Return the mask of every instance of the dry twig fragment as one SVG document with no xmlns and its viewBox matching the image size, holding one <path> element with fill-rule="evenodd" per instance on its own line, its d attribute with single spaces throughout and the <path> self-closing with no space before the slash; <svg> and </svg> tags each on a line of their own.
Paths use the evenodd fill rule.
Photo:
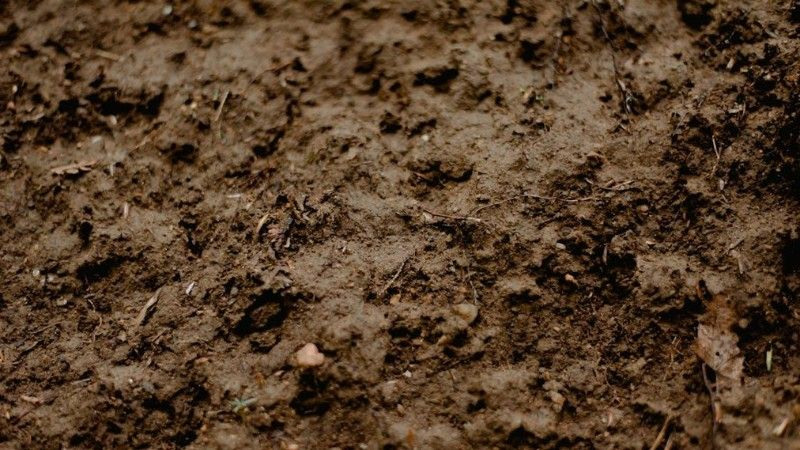
<svg viewBox="0 0 800 450">
<path fill-rule="evenodd" d="M 142 326 L 145 322 L 149 314 L 159 300 L 160 287 L 154 294 L 147 302 L 144 306 L 140 311 L 136 319 L 135 324 L 138 326 Z"/>
<path fill-rule="evenodd" d="M 97 162 L 96 160 L 90 160 L 86 161 L 82 161 L 74 164 L 63 165 L 51 169 L 51 173 L 54 175 L 76 175 L 82 172 L 86 172 L 90 171 Z"/>
</svg>

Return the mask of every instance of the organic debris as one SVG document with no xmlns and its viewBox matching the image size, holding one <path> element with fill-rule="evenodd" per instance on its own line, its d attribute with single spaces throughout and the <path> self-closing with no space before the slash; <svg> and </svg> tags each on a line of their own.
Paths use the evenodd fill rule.
<svg viewBox="0 0 800 450">
<path fill-rule="evenodd" d="M 59 166 L 51 169 L 51 173 L 54 175 L 77 175 L 82 173 L 92 171 L 93 166 L 97 164 L 97 160 L 88 160 L 76 163 Z"/>
<path fill-rule="evenodd" d="M 718 374 L 738 383 L 741 379 L 743 371 L 744 358 L 737 344 L 738 338 L 731 328 L 736 321 L 734 313 L 728 304 L 727 298 L 722 295 L 715 295 L 710 305 L 709 311 L 698 327 L 696 345 L 696 352 L 704 362 Z"/>
<path fill-rule="evenodd" d="M 161 289 L 158 289 L 153 295 L 146 303 L 141 309 L 134 323 L 138 326 L 143 326 L 156 304 L 159 300 L 159 296 Z"/>
</svg>

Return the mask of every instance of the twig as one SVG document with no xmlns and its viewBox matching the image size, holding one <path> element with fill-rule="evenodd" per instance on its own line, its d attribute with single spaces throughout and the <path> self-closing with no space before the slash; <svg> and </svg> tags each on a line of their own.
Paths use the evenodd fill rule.
<svg viewBox="0 0 800 450">
<path fill-rule="evenodd" d="M 716 172 L 717 169 L 720 162 L 721 154 L 718 148 L 715 138 L 715 137 L 712 133 L 712 145 L 716 156 L 716 160 L 712 169 L 711 173 L 712 177 Z"/>
<path fill-rule="evenodd" d="M 31 334 L 38 335 L 52 328 L 63 324 L 64 322 L 65 321 L 60 321 L 46 326 L 34 332 Z"/>
<path fill-rule="evenodd" d="M 664 450 L 671 450 L 674 444 L 673 436 L 674 435 L 670 434 L 664 447 Z"/>
<path fill-rule="evenodd" d="M 716 439 L 717 425 L 721 414 L 719 408 L 716 392 L 716 384 L 715 382 L 713 389 L 706 372 L 706 364 L 702 363 L 702 373 L 704 382 L 709 394 L 711 402 L 712 420 L 712 429 L 711 442 L 712 448 L 716 448 Z"/>
<path fill-rule="evenodd" d="M 117 62 L 122 61 L 123 57 L 114 53 L 107 51 L 99 49 L 96 49 L 95 52 L 96 55 L 102 58 Z"/>
<path fill-rule="evenodd" d="M 158 302 L 161 289 L 160 287 L 154 294 L 147 302 L 144 306 L 140 311 L 136 319 L 135 324 L 138 326 L 142 326 L 146 320 L 149 314 L 157 302 Z"/>
<path fill-rule="evenodd" d="M 476 217 L 466 216 L 455 216 L 438 213 L 433 212 L 423 208 L 424 212 L 432 216 L 453 220 L 464 221 L 472 221 L 482 223 L 482 219 Z"/>
<path fill-rule="evenodd" d="M 383 296 L 399 277 L 407 262 L 410 258 L 410 256 L 404 259 L 397 271 L 387 284 L 382 288 L 378 295 L 379 298 Z"/>
<path fill-rule="evenodd" d="M 78 174 L 82 172 L 86 172 L 90 171 L 95 164 L 97 164 L 97 160 L 85 160 L 77 163 L 58 166 L 51 169 L 50 172 L 54 175 L 74 175 Z"/>
<path fill-rule="evenodd" d="M 540 200 L 555 201 L 569 203 L 577 203 L 586 201 L 601 200 L 597 197 L 569 198 L 563 198 L 527 193 L 523 193 L 492 203 L 476 208 L 470 212 L 471 215 L 475 215 L 481 211 L 508 203 L 521 198 L 530 198 Z M 636 188 L 633 187 L 618 188 L 606 188 L 595 184 L 588 180 L 585 180 L 590 184 L 604 190 L 615 192 L 619 192 Z M 633 181 L 629 181 L 616 186 L 617 187 L 633 183 Z M 477 218 L 466 216 L 464 219 L 470 218 L 475 219 Z M 433 215 L 438 215 L 428 212 L 430 211 L 425 211 Z"/>
<path fill-rule="evenodd" d="M 599 6 L 596 0 L 592 0 L 592 5 L 596 12 L 600 23 L 601 30 L 611 49 L 611 56 L 615 80 L 615 82 L 621 94 L 623 102 L 623 108 L 626 115 L 631 114 L 631 109 L 629 103 L 632 98 L 629 91 L 624 83 L 621 79 L 616 56 L 617 49 L 606 28 L 604 20 Z"/>
<path fill-rule="evenodd" d="M 634 183 L 634 180 L 629 180 L 610 187 L 604 186 L 598 184 L 593 182 L 587 178 L 584 178 L 584 181 L 592 186 L 605 191 L 614 192 L 621 192 L 636 189 L 636 187 L 630 185 Z"/>
<path fill-rule="evenodd" d="M 516 195 L 511 197 L 489 204 L 479 207 L 470 212 L 471 215 L 474 215 L 481 211 L 508 203 L 517 199 L 521 197 L 521 195 Z"/>
<path fill-rule="evenodd" d="M 474 304 L 478 304 L 478 298 L 477 291 L 472 280 L 471 275 L 474 273 L 470 271 L 467 271 L 466 276 L 466 278 L 471 288 L 473 296 L 473 300 Z"/>
<path fill-rule="evenodd" d="M 27 347 L 21 350 L 17 356 L 12 364 L 16 366 L 22 362 L 26 356 L 38 346 L 41 342 L 41 340 L 37 340 Z"/>
<path fill-rule="evenodd" d="M 577 203 L 587 201 L 591 201 L 600 200 L 600 198 L 596 197 L 571 198 L 563 198 L 547 196 L 544 196 L 536 194 L 524 193 L 524 197 L 528 198 L 532 198 L 542 200 L 557 201 L 567 203 Z"/>
<path fill-rule="evenodd" d="M 668 428 L 670 424 L 672 419 L 672 415 L 668 415 L 665 420 L 655 440 L 651 446 L 649 450 L 656 450 L 664 439 Z"/>
<path fill-rule="evenodd" d="M 744 239 L 743 237 L 738 239 L 727 247 L 727 252 L 730 252 L 743 243 Z"/>
<path fill-rule="evenodd" d="M 561 20 L 558 21 L 559 28 L 555 34 L 556 41 L 555 46 L 551 60 L 552 79 L 551 84 L 552 88 L 558 86 L 558 60 L 563 37 L 563 32 L 562 25 L 567 17 L 571 14 L 569 2 L 565 2 L 562 6 L 562 13 Z"/>
<path fill-rule="evenodd" d="M 213 121 L 217 123 L 220 119 L 226 102 L 230 94 L 230 90 L 226 90 L 222 97 L 220 104 L 217 110 Z"/>
</svg>

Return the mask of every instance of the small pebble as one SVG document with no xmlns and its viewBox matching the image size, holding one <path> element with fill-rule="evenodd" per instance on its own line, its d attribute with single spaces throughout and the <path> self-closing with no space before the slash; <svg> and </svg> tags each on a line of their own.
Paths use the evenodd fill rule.
<svg viewBox="0 0 800 450">
<path fill-rule="evenodd" d="M 563 243 L 557 242 L 555 245 L 556 248 L 560 250 L 566 250 L 566 246 Z"/>
<path fill-rule="evenodd" d="M 173 10 L 173 6 L 168 4 L 169 5 L 164 6 L 162 10 L 162 14 L 165 16 L 168 16 L 172 14 Z"/>
<path fill-rule="evenodd" d="M 295 358 L 296 362 L 299 367 L 314 367 L 322 365 L 324 363 L 325 357 L 318 349 L 316 345 L 312 343 L 308 343 L 295 353 Z"/>
<path fill-rule="evenodd" d="M 453 307 L 454 314 L 465 320 L 469 325 L 476 320 L 478 313 L 478 309 L 475 305 L 467 303 L 461 303 Z"/>
</svg>

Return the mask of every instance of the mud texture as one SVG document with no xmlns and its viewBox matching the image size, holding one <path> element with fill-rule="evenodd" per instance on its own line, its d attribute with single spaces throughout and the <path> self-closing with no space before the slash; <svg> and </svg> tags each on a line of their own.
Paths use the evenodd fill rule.
<svg viewBox="0 0 800 450">
<path fill-rule="evenodd" d="M 269 448 L 296 449 L 629 448 L 800 448 L 800 303 L 800 1 L 667 0 L 191 1 L 11 0 L 0 4 L 0 448 Z"/>
</svg>

